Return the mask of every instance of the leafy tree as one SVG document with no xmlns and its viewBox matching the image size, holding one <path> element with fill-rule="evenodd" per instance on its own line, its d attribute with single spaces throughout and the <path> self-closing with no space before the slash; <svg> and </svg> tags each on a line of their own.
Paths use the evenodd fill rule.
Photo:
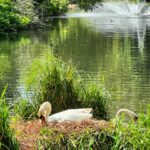
<svg viewBox="0 0 150 150">
<path fill-rule="evenodd" d="M 83 9 L 87 11 L 88 10 L 92 10 L 96 4 L 102 2 L 102 0 L 70 0 L 71 3 L 77 3 L 81 9 Z"/>
<path fill-rule="evenodd" d="M 0 1 L 0 32 L 11 31 L 15 31 L 17 29 L 21 28 L 25 26 L 29 23 L 30 23 L 30 19 L 26 16 L 22 16 L 18 13 L 17 12 L 14 8 L 14 7 L 13 3 L 9 0 L 5 0 L 7 1 Z"/>
</svg>

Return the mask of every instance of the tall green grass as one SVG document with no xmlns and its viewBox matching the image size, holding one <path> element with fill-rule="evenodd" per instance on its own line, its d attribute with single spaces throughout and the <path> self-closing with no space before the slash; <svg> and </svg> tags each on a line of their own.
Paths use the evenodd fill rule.
<svg viewBox="0 0 150 150">
<path fill-rule="evenodd" d="M 5 150 L 18 150 L 19 148 L 18 143 L 11 128 L 10 127 L 10 122 L 9 118 L 10 119 L 8 106 L 6 104 L 5 97 L 4 97 L 6 90 L 7 86 L 6 86 L 2 94 L 1 93 L 0 102 L 0 149 Z"/>
<path fill-rule="evenodd" d="M 41 103 L 45 101 L 49 101 L 52 105 L 52 113 L 54 113 L 70 108 L 88 107 L 92 107 L 94 111 L 94 116 L 98 118 L 102 118 L 106 119 L 108 117 L 107 110 L 108 108 L 109 94 L 102 86 L 98 86 L 95 84 L 85 84 L 82 79 L 75 67 L 73 65 L 64 63 L 62 59 L 54 57 L 53 55 L 49 55 L 43 60 L 38 59 L 34 61 L 30 68 L 28 73 L 26 82 L 27 86 L 27 90 L 32 91 L 32 99 L 31 101 L 26 103 L 29 108 L 29 104 L 33 107 L 35 108 L 36 114 Z M 24 108 L 26 109 L 22 109 L 22 113 L 24 113 L 29 114 L 25 111 L 28 109 Z M 20 106 L 25 106 L 26 108 L 26 105 L 22 105 Z M 22 117 L 24 115 L 20 113 Z M 33 117 L 35 117 L 34 114 Z"/>
<path fill-rule="evenodd" d="M 64 134 L 63 132 L 59 132 L 54 130 L 50 130 L 47 128 L 43 128 L 40 133 L 40 137 L 38 143 L 39 143 L 39 147 L 45 147 L 46 149 L 50 149 L 55 150 L 53 149 L 62 150 L 110 150 L 113 145 L 113 139 L 109 133 L 105 131 L 99 130 L 94 129 L 86 128 L 80 133 L 72 132 L 74 133 L 68 134 Z M 44 138 L 45 137 L 47 138 Z"/>
<path fill-rule="evenodd" d="M 149 107 L 146 114 L 141 113 L 140 115 L 139 113 L 139 118 L 137 123 L 134 123 L 132 122 L 125 125 L 121 122 L 119 122 L 119 124 L 116 128 L 114 133 L 113 136 L 115 140 L 114 144 L 113 149 L 117 150 L 120 149 L 127 149 L 144 150 L 148 150 L 150 146 L 150 107 Z"/>
</svg>

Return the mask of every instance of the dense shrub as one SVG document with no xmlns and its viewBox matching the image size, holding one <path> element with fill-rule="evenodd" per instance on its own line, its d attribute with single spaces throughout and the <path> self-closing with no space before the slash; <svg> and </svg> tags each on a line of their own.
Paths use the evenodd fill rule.
<svg viewBox="0 0 150 150">
<path fill-rule="evenodd" d="M 77 3 L 80 8 L 86 10 L 86 11 L 89 10 L 93 10 L 95 8 L 96 4 L 102 2 L 102 0 L 70 0 L 71 3 Z"/>
<path fill-rule="evenodd" d="M 14 4 L 14 8 L 19 15 L 28 17 L 30 19 L 30 23 L 34 24 L 32 23 L 38 23 L 39 20 L 37 12 L 35 9 L 34 2 L 34 0 L 16 0 L 12 3 Z"/>
<path fill-rule="evenodd" d="M 27 120 L 28 119 L 30 119 L 36 116 L 37 114 L 37 107 L 35 106 L 38 106 L 34 103 L 29 101 L 30 100 L 24 99 L 22 99 L 18 101 L 15 101 L 13 111 L 14 109 L 14 113 L 15 113 L 23 118 Z"/>
<path fill-rule="evenodd" d="M 14 134 L 10 127 L 10 122 L 9 118 L 10 120 L 9 116 L 10 118 L 9 114 L 9 110 L 6 104 L 4 96 L 6 89 L 6 87 L 2 94 L 0 98 L 0 149 L 5 150 L 14 149 L 12 150 L 17 150 L 19 149 L 17 140 L 15 139 Z"/>
<path fill-rule="evenodd" d="M 42 25 L 43 23 L 48 21 L 50 16 L 55 16 L 65 14 L 63 13 L 67 12 L 67 7 L 70 1 L 72 4 L 72 1 L 68 0 L 0 0 L 0 33 L 11 31 L 16 31 L 23 28 L 28 27 L 28 25 L 38 24 Z M 81 8 L 87 10 L 91 9 L 92 10 L 97 2 L 99 2 L 102 0 L 76 0 L 76 2 L 79 6 Z"/>
<path fill-rule="evenodd" d="M 60 15 L 66 12 L 67 10 L 67 8 L 68 0 L 50 0 L 46 1 L 42 0 L 35 0 L 36 4 L 35 2 L 36 9 L 38 13 L 38 15 L 40 19 L 44 19 L 48 17 L 53 16 Z"/>
<path fill-rule="evenodd" d="M 66 1 L 60 0 L 62 1 L 56 0 L 52 0 L 44 1 L 46 0 L 41 1 L 29 0 L 14 0 L 16 1 L 9 0 L 3 1 L 5 0 L 1 0 L 0 3 L 0 33 L 11 31 L 16 31 L 23 28 L 27 27 L 28 25 L 37 24 L 41 23 L 41 21 L 46 21 L 46 18 L 54 15 L 58 15 L 62 14 L 67 11 L 67 1 L 65 0 Z"/>
<path fill-rule="evenodd" d="M 22 16 L 18 13 L 16 11 L 14 8 L 14 6 L 12 2 L 8 0 L 6 1 L 0 1 L 0 32 L 12 31 L 16 31 L 14 30 L 19 29 L 27 25 L 30 21 L 30 19 L 26 16 Z"/>
<path fill-rule="evenodd" d="M 92 107 L 94 111 L 93 110 L 93 114 L 94 118 L 99 118 L 108 119 L 108 106 L 110 102 L 109 100 L 110 98 L 109 92 L 105 89 L 103 85 L 101 85 L 94 83 L 90 83 L 92 84 L 86 84 L 83 86 L 81 91 L 79 92 L 82 105 L 80 106 L 88 107 Z"/>
</svg>

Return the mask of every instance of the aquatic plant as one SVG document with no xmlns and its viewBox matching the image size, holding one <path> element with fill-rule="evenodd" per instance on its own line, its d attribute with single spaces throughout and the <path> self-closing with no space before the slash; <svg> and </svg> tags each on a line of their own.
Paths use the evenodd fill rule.
<svg viewBox="0 0 150 150">
<path fill-rule="evenodd" d="M 81 106 L 84 107 L 90 107 L 94 109 L 93 114 L 94 118 L 101 119 L 99 118 L 107 119 L 105 120 L 109 119 L 108 110 L 109 108 L 108 107 L 110 103 L 110 96 L 109 92 L 105 89 L 104 85 L 100 84 L 92 83 L 88 84 L 85 84 L 81 86 L 81 89 L 79 93 L 80 96 L 79 96 L 82 101 L 81 102 Z"/>
<path fill-rule="evenodd" d="M 7 86 L 6 86 L 2 94 L 1 93 L 0 102 L 0 149 L 5 150 L 11 150 L 9 149 L 18 150 L 19 148 L 18 143 L 15 137 L 14 138 L 14 133 L 12 129 L 10 127 L 10 119 L 8 106 L 6 104 L 5 97 L 4 97 L 6 90 Z"/>
<path fill-rule="evenodd" d="M 36 116 L 37 114 L 37 110 L 35 109 L 37 109 L 35 104 L 32 102 L 31 102 L 27 99 L 19 99 L 21 100 L 16 100 L 13 104 L 13 110 L 17 117 L 17 115 L 18 115 L 25 119 L 30 119 Z"/>
</svg>

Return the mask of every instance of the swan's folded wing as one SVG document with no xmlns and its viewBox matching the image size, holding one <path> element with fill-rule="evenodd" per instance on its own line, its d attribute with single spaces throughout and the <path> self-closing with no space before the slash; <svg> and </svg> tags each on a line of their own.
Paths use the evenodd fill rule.
<svg viewBox="0 0 150 150">
<path fill-rule="evenodd" d="M 69 109 L 64 112 L 68 112 L 69 114 L 69 112 L 80 113 L 92 113 L 93 112 L 92 108 L 81 108 L 77 109 Z"/>
<path fill-rule="evenodd" d="M 68 114 L 64 116 L 62 121 L 66 121 L 65 120 L 78 122 L 88 119 L 92 118 L 93 115 L 89 113 L 71 113 L 69 114 Z"/>
<path fill-rule="evenodd" d="M 50 122 L 56 122 L 71 121 L 78 122 L 88 119 L 92 118 L 93 115 L 89 113 L 84 113 L 74 112 L 72 111 L 68 113 L 66 110 L 65 112 L 61 112 L 48 117 L 47 121 Z"/>
</svg>

